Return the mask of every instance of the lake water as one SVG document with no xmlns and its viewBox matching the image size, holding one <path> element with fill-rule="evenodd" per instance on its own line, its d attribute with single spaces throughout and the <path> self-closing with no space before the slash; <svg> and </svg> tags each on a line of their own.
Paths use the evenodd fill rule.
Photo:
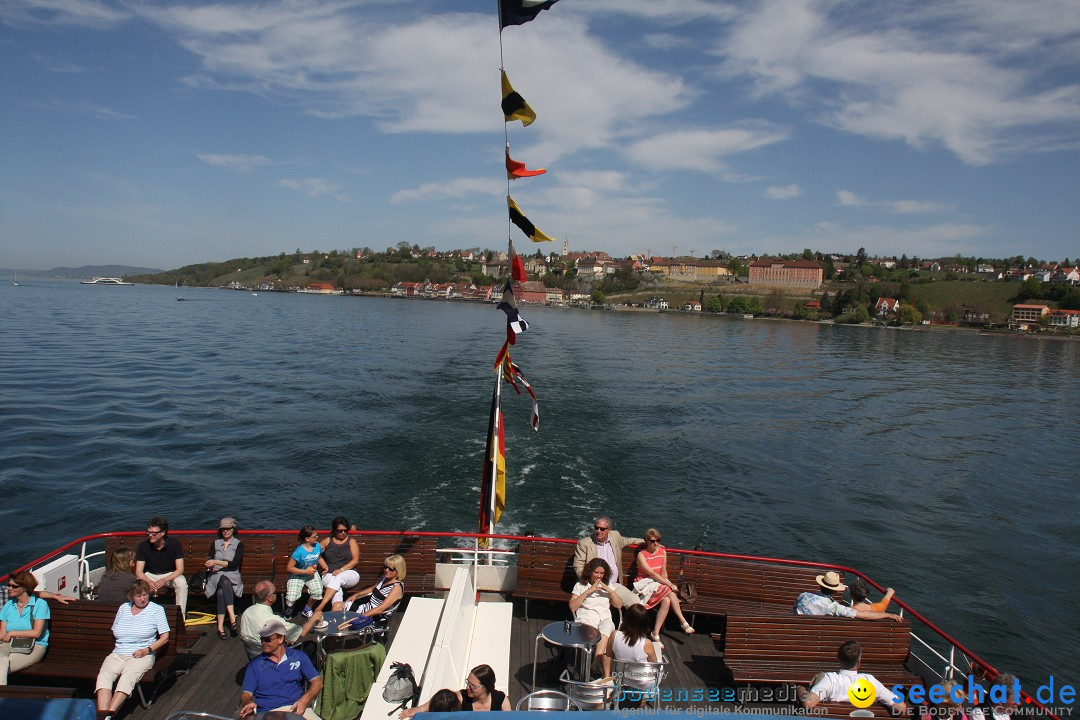
<svg viewBox="0 0 1080 720">
<path fill-rule="evenodd" d="M 612 515 L 616 528 L 638 535 L 656 525 L 669 545 L 834 562 L 860 567 L 998 667 L 1018 671 L 1026 685 L 1080 681 L 1080 616 L 1070 601 L 1080 587 L 1078 343 L 721 318 L 527 307 L 522 312 L 532 325 L 512 353 L 540 397 L 541 431 L 530 430 L 528 397 L 506 396 L 509 494 L 501 531 L 577 537 L 600 511 Z M 151 514 L 166 513 L 174 527 L 209 527 L 227 513 L 249 528 L 324 526 L 339 512 L 363 529 L 473 530 L 494 357 L 503 338 L 505 318 L 495 307 L 476 304 L 148 287 L 105 287 L 29 278 L 18 287 L 0 285 L 0 561 L 7 570 L 83 533 L 142 528 Z"/>
</svg>

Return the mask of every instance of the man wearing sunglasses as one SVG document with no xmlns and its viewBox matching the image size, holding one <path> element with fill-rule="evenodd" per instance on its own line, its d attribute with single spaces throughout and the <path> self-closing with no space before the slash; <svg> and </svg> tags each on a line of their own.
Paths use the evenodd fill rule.
<svg viewBox="0 0 1080 720">
<path fill-rule="evenodd" d="M 154 517 L 149 521 L 146 533 L 148 537 L 137 546 L 135 573 L 136 578 L 145 581 L 149 586 L 152 597 L 166 587 L 172 587 L 175 593 L 176 604 L 180 607 L 182 615 L 186 617 L 186 608 L 188 596 L 188 587 L 184 572 L 184 554 L 180 541 L 168 536 L 169 525 L 165 517 Z"/>
<path fill-rule="evenodd" d="M 628 545 L 645 543 L 642 538 L 624 537 L 617 531 L 613 530 L 610 518 L 602 516 L 595 520 L 592 534 L 579 540 L 575 550 L 574 564 L 575 574 L 580 577 L 582 571 L 587 562 L 598 557 L 606 561 L 611 571 L 609 585 L 622 601 L 624 606 L 640 603 L 640 598 L 631 590 L 619 583 L 620 575 L 620 559 L 623 548 Z"/>
</svg>

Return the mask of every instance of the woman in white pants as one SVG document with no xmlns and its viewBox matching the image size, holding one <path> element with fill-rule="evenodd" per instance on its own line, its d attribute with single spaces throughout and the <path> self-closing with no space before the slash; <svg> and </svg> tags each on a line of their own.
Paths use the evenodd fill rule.
<svg viewBox="0 0 1080 720">
<path fill-rule="evenodd" d="M 319 609 L 328 604 L 340 603 L 344 602 L 344 591 L 359 585 L 360 577 L 355 569 L 360 559 L 359 548 L 356 540 L 349 536 L 350 525 L 347 519 L 339 516 L 333 519 L 331 535 L 322 541 L 322 557 L 328 567 L 327 573 L 322 576 L 324 595 Z"/>
</svg>

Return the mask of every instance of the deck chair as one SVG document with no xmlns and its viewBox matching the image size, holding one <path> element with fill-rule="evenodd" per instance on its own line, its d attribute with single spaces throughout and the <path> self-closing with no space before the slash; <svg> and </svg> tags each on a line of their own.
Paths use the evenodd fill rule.
<svg viewBox="0 0 1080 720">
<path fill-rule="evenodd" d="M 596 682 L 582 682 L 572 679 L 568 668 L 563 671 L 559 679 L 564 685 L 569 696 L 583 711 L 602 710 L 610 710 L 614 688 L 611 683 L 603 684 Z"/>
<path fill-rule="evenodd" d="M 616 709 L 620 709 L 625 704 L 635 704 L 638 699 L 644 704 L 648 703 L 657 709 L 659 704 L 659 687 L 666 674 L 666 662 L 655 663 L 627 661 L 614 659 L 612 663 L 612 672 L 616 682 L 614 697 Z"/>
<path fill-rule="evenodd" d="M 579 705 L 567 694 L 556 690 L 542 689 L 528 694 L 521 698 L 515 707 L 515 711 L 557 711 L 580 710 Z"/>
</svg>

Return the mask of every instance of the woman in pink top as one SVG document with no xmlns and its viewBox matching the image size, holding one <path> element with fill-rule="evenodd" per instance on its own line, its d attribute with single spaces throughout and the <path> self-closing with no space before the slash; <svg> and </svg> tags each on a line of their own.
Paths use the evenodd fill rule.
<svg viewBox="0 0 1080 720">
<path fill-rule="evenodd" d="M 637 558 L 637 575 L 633 588 L 639 592 L 651 586 L 652 591 L 645 603 L 646 608 L 657 608 L 657 616 L 654 629 L 650 637 L 654 642 L 659 640 L 659 635 L 670 609 L 674 611 L 683 631 L 687 634 L 694 634 L 694 629 L 686 620 L 681 610 L 676 584 L 668 578 L 666 549 L 660 544 L 661 536 L 658 530 L 651 528 L 645 533 L 645 548 L 639 551 Z"/>
</svg>

